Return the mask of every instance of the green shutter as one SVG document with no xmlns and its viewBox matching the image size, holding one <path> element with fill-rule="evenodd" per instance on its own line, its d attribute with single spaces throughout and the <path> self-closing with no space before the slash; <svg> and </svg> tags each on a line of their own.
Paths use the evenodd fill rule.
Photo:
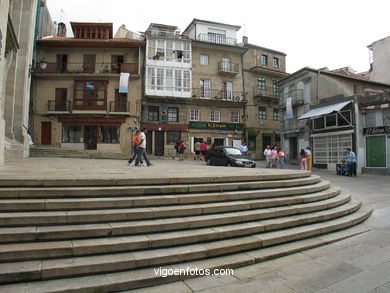
<svg viewBox="0 0 390 293">
<path fill-rule="evenodd" d="M 385 168 L 386 166 L 386 136 L 370 136 L 366 137 L 366 163 L 367 167 L 381 167 Z"/>
</svg>

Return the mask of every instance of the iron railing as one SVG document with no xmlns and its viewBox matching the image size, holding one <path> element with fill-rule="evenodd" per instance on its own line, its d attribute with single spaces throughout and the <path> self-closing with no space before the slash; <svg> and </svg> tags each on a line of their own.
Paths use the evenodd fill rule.
<svg viewBox="0 0 390 293">
<path fill-rule="evenodd" d="M 265 90 L 261 89 L 260 90 L 258 86 L 254 86 L 253 89 L 253 93 L 254 97 L 264 97 L 271 98 L 277 100 L 279 100 L 279 96 L 278 92 L 270 88 L 266 88 Z"/>
<path fill-rule="evenodd" d="M 243 92 L 235 91 L 220 90 L 204 88 L 193 88 L 192 91 L 192 97 L 194 98 L 209 99 L 219 100 L 230 101 L 239 102 L 244 101 L 244 96 Z"/>
<path fill-rule="evenodd" d="M 69 73 L 76 74 L 80 73 L 109 74 L 120 74 L 121 72 L 125 72 L 133 74 L 138 74 L 138 63 L 48 63 L 45 69 L 42 68 L 40 64 L 37 64 L 33 71 L 36 73 Z"/>
<path fill-rule="evenodd" d="M 295 89 L 297 90 L 293 90 L 287 93 L 282 93 L 281 96 L 280 102 L 282 107 L 283 106 L 286 104 L 286 99 L 290 97 L 292 98 L 292 106 L 301 105 L 304 103 L 303 96 L 303 90 L 301 89 Z"/>
<path fill-rule="evenodd" d="M 224 61 L 220 61 L 219 63 L 218 61 L 218 71 L 221 73 L 227 73 L 238 74 L 239 72 L 239 64 L 237 63 L 228 62 Z"/>
<path fill-rule="evenodd" d="M 72 109 L 72 105 L 71 101 L 61 101 L 49 100 L 47 106 L 47 111 L 50 112 L 67 112 L 71 113 Z"/>
<path fill-rule="evenodd" d="M 116 112 L 127 113 L 130 111 L 130 103 L 128 102 L 114 101 L 110 101 L 109 106 L 109 112 L 114 113 Z"/>
<path fill-rule="evenodd" d="M 217 44 L 227 45 L 236 46 L 236 39 L 234 38 L 229 38 L 222 35 L 216 34 L 199 34 L 196 38 L 196 40 L 204 42 L 207 42 Z"/>
</svg>

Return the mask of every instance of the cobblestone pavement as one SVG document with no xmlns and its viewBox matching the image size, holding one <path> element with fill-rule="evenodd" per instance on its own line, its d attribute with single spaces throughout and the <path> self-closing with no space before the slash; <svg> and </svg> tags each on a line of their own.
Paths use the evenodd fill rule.
<svg viewBox="0 0 390 293">
<path fill-rule="evenodd" d="M 202 277 L 150 288 L 134 290 L 131 292 L 230 292 L 303 293 L 307 292 L 324 293 L 344 292 L 349 293 L 390 293 L 390 176 L 362 175 L 355 178 L 338 176 L 331 172 L 323 170 L 315 170 L 312 172 L 333 183 L 351 191 L 353 195 L 360 197 L 364 201 L 373 205 L 374 213 L 368 220 L 363 223 L 370 231 L 335 243 L 262 263 L 240 268 L 234 270 L 234 276 L 214 276 Z M 127 166 L 126 161 L 114 160 L 67 159 L 55 158 L 31 158 L 26 160 L 8 162 L 0 168 L 0 178 L 108 178 L 149 177 L 201 175 L 214 176 L 225 174 L 230 175 L 250 172 L 278 172 L 278 170 L 268 170 L 263 168 L 263 162 L 259 162 L 257 169 L 247 169 L 205 166 L 203 162 L 190 160 L 180 162 L 176 160 L 153 160 L 154 165 L 150 167 L 141 167 Z M 297 169 L 297 166 L 287 166 L 287 169 Z"/>
</svg>

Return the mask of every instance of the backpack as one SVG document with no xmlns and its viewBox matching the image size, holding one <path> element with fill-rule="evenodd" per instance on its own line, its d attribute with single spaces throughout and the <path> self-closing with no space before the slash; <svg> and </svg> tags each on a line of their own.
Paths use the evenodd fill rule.
<svg viewBox="0 0 390 293">
<path fill-rule="evenodd" d="M 140 140 L 139 137 L 140 136 L 134 136 L 132 140 L 133 144 L 135 145 L 139 145 Z"/>
</svg>

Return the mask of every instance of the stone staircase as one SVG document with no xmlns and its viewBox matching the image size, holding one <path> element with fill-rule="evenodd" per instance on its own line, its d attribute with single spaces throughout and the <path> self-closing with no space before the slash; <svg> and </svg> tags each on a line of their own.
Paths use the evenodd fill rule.
<svg viewBox="0 0 390 293">
<path fill-rule="evenodd" d="M 97 159 L 119 159 L 124 160 L 129 158 L 129 154 L 118 153 L 110 152 L 101 152 L 94 150 L 78 150 L 61 148 L 49 147 L 38 146 L 30 148 L 30 157 L 53 157 L 74 158 Z"/>
<path fill-rule="evenodd" d="M 364 221 L 372 212 L 371 208 L 363 205 L 348 192 L 308 172 L 282 172 L 274 174 L 184 178 L 96 180 L 91 179 L 73 180 L 0 180 L 0 292 L 108 292 L 126 290 L 176 281 L 190 276 L 171 275 L 164 277 L 154 271 L 159 268 L 178 269 L 196 268 L 200 269 L 233 268 L 258 262 L 332 242 L 363 231 L 351 229 L 336 233 Z"/>
</svg>

